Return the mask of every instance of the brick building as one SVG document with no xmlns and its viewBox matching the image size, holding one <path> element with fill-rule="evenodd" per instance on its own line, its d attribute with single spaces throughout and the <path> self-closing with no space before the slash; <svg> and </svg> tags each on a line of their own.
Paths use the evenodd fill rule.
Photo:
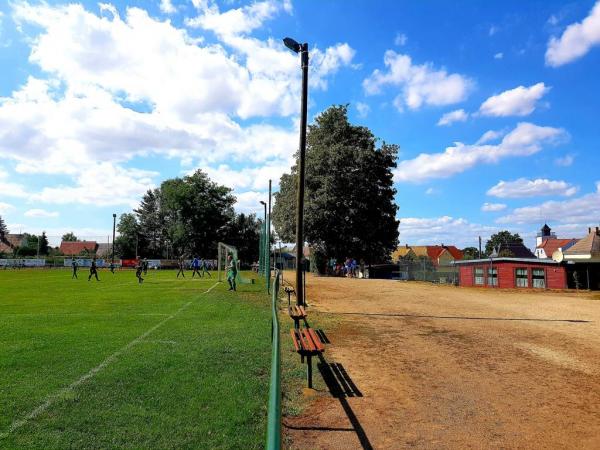
<svg viewBox="0 0 600 450">
<path fill-rule="evenodd" d="M 503 257 L 460 261 L 454 263 L 459 269 L 459 286 L 468 286 L 492 288 L 528 288 L 551 289 L 567 289 L 567 274 L 565 266 L 553 260 L 532 258 Z"/>
</svg>

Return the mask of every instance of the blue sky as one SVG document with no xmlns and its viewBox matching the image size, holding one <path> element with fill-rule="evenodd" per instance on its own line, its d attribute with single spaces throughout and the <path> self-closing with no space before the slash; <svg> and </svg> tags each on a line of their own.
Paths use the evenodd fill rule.
<svg viewBox="0 0 600 450">
<path fill-rule="evenodd" d="M 472 245 L 501 228 L 521 233 L 531 247 L 534 234 L 546 220 L 562 237 L 578 237 L 600 222 L 600 113 L 600 1 L 560 2 L 547 1 L 463 2 L 274 1 L 144 0 L 106 3 L 14 1 L 0 3 L 0 213 L 13 232 L 26 231 L 57 236 L 71 230 L 80 236 L 105 240 L 111 229 L 112 213 L 130 212 L 146 189 L 201 167 L 215 180 L 234 187 L 240 212 L 260 212 L 269 177 L 276 185 L 282 172 L 289 169 L 298 140 L 299 62 L 280 42 L 287 35 L 309 43 L 311 51 L 309 120 L 332 104 L 350 103 L 350 121 L 370 127 L 378 138 L 401 146 L 395 178 L 398 195 L 401 243 Z"/>
</svg>

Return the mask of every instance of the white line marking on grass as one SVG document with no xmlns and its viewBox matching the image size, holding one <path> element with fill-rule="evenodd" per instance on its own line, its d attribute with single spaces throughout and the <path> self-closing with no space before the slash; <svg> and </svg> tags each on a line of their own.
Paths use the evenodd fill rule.
<svg viewBox="0 0 600 450">
<path fill-rule="evenodd" d="M 97 366 L 66 387 L 47 397 L 45 401 L 22 419 L 14 421 L 6 432 L 0 434 L 0 439 L 3 439 L 43 413 L 57 401 L 65 397 L 81 385 L 92 378 L 101 371 L 117 360 L 118 357 L 147 337 L 167 322 L 188 308 L 188 307 L 198 299 L 194 299 L 181 306 L 179 309 L 145 332 L 108 357 Z M 220 282 L 216 282 L 213 286 L 198 295 L 203 295 L 208 293 L 214 289 Z"/>
</svg>

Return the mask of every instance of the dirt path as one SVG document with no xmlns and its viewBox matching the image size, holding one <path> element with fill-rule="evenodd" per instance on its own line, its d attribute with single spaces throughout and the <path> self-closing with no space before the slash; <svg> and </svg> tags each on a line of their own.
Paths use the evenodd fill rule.
<svg viewBox="0 0 600 450">
<path fill-rule="evenodd" d="M 307 291 L 312 317 L 336 317 L 342 324 L 327 335 L 330 340 L 321 369 L 331 368 L 347 394 L 332 395 L 326 388 L 306 400 L 308 405 L 302 416 L 284 418 L 284 429 L 294 449 L 404 448 L 600 448 L 600 301 L 583 294 L 493 291 L 375 280 L 310 278 Z"/>
</svg>

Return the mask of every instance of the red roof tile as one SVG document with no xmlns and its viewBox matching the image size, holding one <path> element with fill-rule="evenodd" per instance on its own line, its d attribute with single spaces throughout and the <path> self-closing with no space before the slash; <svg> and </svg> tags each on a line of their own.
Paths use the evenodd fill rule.
<svg viewBox="0 0 600 450">
<path fill-rule="evenodd" d="M 76 242 L 68 241 L 62 241 L 60 247 L 60 251 L 65 255 L 78 255 L 87 250 L 91 253 L 95 253 L 97 249 L 98 244 L 94 241 L 74 241 Z"/>
<path fill-rule="evenodd" d="M 547 239 L 537 248 L 544 249 L 545 253 L 548 258 L 551 258 L 553 253 L 557 250 L 567 245 L 573 241 L 577 240 L 572 238 L 570 239 Z"/>
</svg>

